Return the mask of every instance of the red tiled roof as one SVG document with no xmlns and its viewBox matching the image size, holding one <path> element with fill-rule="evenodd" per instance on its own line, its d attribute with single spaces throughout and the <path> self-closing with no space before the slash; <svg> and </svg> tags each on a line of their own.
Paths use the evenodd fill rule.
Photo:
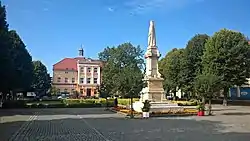
<svg viewBox="0 0 250 141">
<path fill-rule="evenodd" d="M 86 58 L 82 57 L 78 57 L 74 58 L 65 58 L 57 63 L 53 65 L 53 70 L 73 70 L 77 71 L 77 61 L 79 60 L 83 60 Z"/>
</svg>

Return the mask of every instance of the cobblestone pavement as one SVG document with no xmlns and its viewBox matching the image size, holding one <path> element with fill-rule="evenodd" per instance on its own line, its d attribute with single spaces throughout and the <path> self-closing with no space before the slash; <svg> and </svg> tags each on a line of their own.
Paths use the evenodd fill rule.
<svg viewBox="0 0 250 141">
<path fill-rule="evenodd" d="M 18 110 L 7 113 L 5 116 L 1 115 L 0 134 L 0 141 L 58 141 L 56 140 L 65 141 L 192 141 L 212 141 L 249 141 L 250 137 L 250 107 L 229 107 L 225 108 L 217 108 L 216 115 L 209 117 L 194 117 L 164 118 L 138 119 L 127 119 L 122 115 L 117 114 L 97 108 L 85 109 L 34 109 L 24 112 Z M 15 112 L 20 114 L 10 114 Z"/>
</svg>

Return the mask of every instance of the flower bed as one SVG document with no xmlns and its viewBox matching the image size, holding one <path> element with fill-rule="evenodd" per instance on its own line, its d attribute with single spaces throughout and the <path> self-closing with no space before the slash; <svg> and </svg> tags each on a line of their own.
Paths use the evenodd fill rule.
<svg viewBox="0 0 250 141">
<path fill-rule="evenodd" d="M 198 102 L 197 104 L 197 101 L 170 101 L 173 103 L 177 103 L 179 107 L 180 106 L 197 106 Z"/>
<path fill-rule="evenodd" d="M 184 111 L 172 110 L 167 111 L 163 112 L 154 112 L 150 113 L 150 117 L 157 117 L 172 116 L 190 116 L 197 115 L 198 110 L 197 109 L 189 108 L 185 108 Z M 126 107 L 122 107 L 118 106 L 120 107 L 112 108 L 113 111 L 119 112 L 125 114 L 127 114 L 128 117 L 131 113 L 131 110 L 129 109 L 124 108 Z M 133 114 L 138 116 L 142 115 L 142 113 L 134 111 L 133 110 Z"/>
<path fill-rule="evenodd" d="M 153 112 L 149 115 L 152 117 L 157 117 L 172 116 L 192 116 L 197 115 L 197 111 L 198 113 L 197 109 L 184 109 L 184 111 L 172 111 L 172 110 L 164 112 Z"/>
</svg>

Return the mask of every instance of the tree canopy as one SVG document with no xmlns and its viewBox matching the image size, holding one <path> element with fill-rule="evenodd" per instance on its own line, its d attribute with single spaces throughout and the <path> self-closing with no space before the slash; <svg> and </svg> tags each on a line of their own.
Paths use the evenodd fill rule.
<svg viewBox="0 0 250 141">
<path fill-rule="evenodd" d="M 36 93 L 37 92 L 40 95 L 42 95 L 46 93 L 49 89 L 51 86 L 51 79 L 47 71 L 47 69 L 45 65 L 40 61 L 33 61 L 33 65 L 34 69 L 33 74 L 33 80 L 32 87 Z"/>
<path fill-rule="evenodd" d="M 123 44 L 122 44 L 117 47 L 109 47 L 105 48 L 103 52 L 99 53 L 99 59 L 103 61 L 104 61 L 104 66 L 102 70 L 102 86 L 105 87 L 106 92 L 110 93 L 113 95 L 118 95 L 124 97 L 138 96 L 139 93 L 143 87 L 143 75 L 142 71 L 144 67 L 143 53 L 139 46 L 135 47 L 130 43 L 125 43 Z"/>
<path fill-rule="evenodd" d="M 206 41 L 208 40 L 209 36 L 205 34 L 198 34 L 196 35 L 188 41 L 188 43 L 184 51 L 182 62 L 182 64 L 180 74 L 180 79 L 182 86 L 182 90 L 190 94 L 194 92 L 194 83 L 196 76 L 202 73 L 202 57 L 205 46 Z"/>
<path fill-rule="evenodd" d="M 11 57 L 11 47 L 10 40 L 8 32 L 8 25 L 6 19 L 6 11 L 5 6 L 2 5 L 0 1 L 0 62 L 1 66 L 0 73 L 0 79 L 6 81 L 1 81 L 0 84 L 0 91 L 5 93 L 10 89 L 11 81 L 10 77 L 11 79 L 12 74 L 10 73 L 13 67 Z"/>
<path fill-rule="evenodd" d="M 26 92 L 30 90 L 32 86 L 37 89 L 44 88 L 45 91 L 50 85 L 50 79 L 45 66 L 41 67 L 37 67 L 37 65 L 33 65 L 31 56 L 26 48 L 26 46 L 18 34 L 15 30 L 9 30 L 7 21 L 6 20 L 6 11 L 5 7 L 0 3 L 0 62 L 1 66 L 0 73 L 0 79 L 5 81 L 0 81 L 0 94 L 3 93 L 3 99 L 6 100 L 7 93 L 12 94 L 13 99 L 15 92 Z M 43 76 L 37 76 L 44 70 L 47 72 L 41 75 Z M 36 81 L 44 76 L 45 79 L 41 81 Z M 43 70 L 37 70 L 42 68 Z"/>
<path fill-rule="evenodd" d="M 249 77 L 250 75 L 250 47 L 247 39 L 242 33 L 229 30 L 225 29 L 223 29 L 218 32 L 215 33 L 207 42 L 205 46 L 205 49 L 202 62 L 204 69 L 204 71 L 208 73 L 212 73 L 218 76 L 220 80 L 221 85 L 224 89 L 224 93 L 225 101 L 226 102 L 228 92 L 229 88 L 235 85 L 239 86 L 245 83 Z"/>
<path fill-rule="evenodd" d="M 165 79 L 164 84 L 164 88 L 168 90 L 166 91 L 170 91 L 173 92 L 175 96 L 177 89 L 181 87 L 180 76 L 181 66 L 184 50 L 182 49 L 176 49 L 176 48 L 168 52 L 166 56 L 160 60 L 159 65 L 159 70 L 161 74 L 162 74 Z"/>
<path fill-rule="evenodd" d="M 11 58 L 13 62 L 13 66 L 12 85 L 15 90 L 20 91 L 24 91 L 30 89 L 30 86 L 32 82 L 33 76 L 32 77 L 33 69 L 32 59 L 29 53 L 26 49 L 26 47 L 25 45 L 17 33 L 13 30 L 12 29 L 9 33 L 9 34 L 11 41 Z"/>
</svg>

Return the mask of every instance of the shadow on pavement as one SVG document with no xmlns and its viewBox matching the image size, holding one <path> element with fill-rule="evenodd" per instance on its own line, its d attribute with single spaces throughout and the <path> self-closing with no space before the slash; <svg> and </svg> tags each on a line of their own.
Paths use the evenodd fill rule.
<svg viewBox="0 0 250 141">
<path fill-rule="evenodd" d="M 23 130 L 19 130 L 20 134 L 13 139 L 13 141 L 21 141 L 25 140 L 28 141 L 41 140 L 52 141 L 56 140 L 65 141 L 103 141 L 107 140 L 114 141 L 146 141 L 144 140 L 153 141 L 169 141 L 173 140 L 184 141 L 220 141 L 224 140 L 239 141 L 249 141 L 250 135 L 250 131 L 244 133 L 236 132 L 229 132 L 227 128 L 223 126 L 221 122 L 209 121 L 183 120 L 185 119 L 130 119 L 118 118 L 97 118 L 77 119 L 73 119 L 69 118 L 67 119 L 45 120 L 39 120 L 31 121 L 29 125 L 23 127 Z M 4 123 L 0 124 L 1 141 L 7 141 L 18 129 L 24 122 L 13 122 L 11 123 Z"/>
<path fill-rule="evenodd" d="M 221 115 L 250 115 L 250 113 L 242 112 L 232 112 L 228 113 L 224 113 Z"/>
<path fill-rule="evenodd" d="M 224 111 L 237 110 L 234 108 L 231 108 L 227 109 L 212 109 L 212 111 Z"/>
</svg>

